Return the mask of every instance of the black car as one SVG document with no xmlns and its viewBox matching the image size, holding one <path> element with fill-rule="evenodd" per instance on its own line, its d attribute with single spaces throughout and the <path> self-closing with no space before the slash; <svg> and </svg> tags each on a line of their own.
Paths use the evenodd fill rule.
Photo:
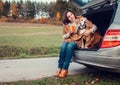
<svg viewBox="0 0 120 85">
<path fill-rule="evenodd" d="M 120 72 L 120 5 L 119 0 L 70 0 L 74 5 L 75 6 L 83 11 L 83 14 L 81 14 L 85 17 L 87 17 L 87 19 L 93 22 L 98 28 L 98 29 L 102 36 L 103 37 L 97 48 L 89 49 L 83 49 L 75 50 L 73 58 L 73 61 L 79 63 L 83 64 L 89 67 L 95 67 L 104 69 L 110 71 L 116 72 Z"/>
</svg>

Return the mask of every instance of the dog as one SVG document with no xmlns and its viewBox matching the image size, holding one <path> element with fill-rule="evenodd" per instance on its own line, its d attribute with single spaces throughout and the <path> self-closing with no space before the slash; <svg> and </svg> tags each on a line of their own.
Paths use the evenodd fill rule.
<svg viewBox="0 0 120 85">
<path fill-rule="evenodd" d="M 82 35 L 82 39 L 81 37 L 82 41 L 82 45 L 81 48 L 93 48 L 97 47 L 102 37 L 99 32 L 98 32 L 95 30 L 95 32 L 91 33 L 89 34 L 91 35 L 85 36 L 84 34 L 86 30 L 89 30 L 94 28 L 94 29 L 97 29 L 96 25 L 95 25 L 90 21 L 83 17 L 84 18 L 80 18 L 78 25 L 78 29 L 76 30 L 80 30 L 78 32 L 78 34 Z"/>
</svg>

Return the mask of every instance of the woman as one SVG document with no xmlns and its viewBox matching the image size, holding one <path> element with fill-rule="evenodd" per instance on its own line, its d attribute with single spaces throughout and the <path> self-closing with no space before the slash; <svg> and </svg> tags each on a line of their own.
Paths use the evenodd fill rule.
<svg viewBox="0 0 120 85">
<path fill-rule="evenodd" d="M 71 10 L 68 10 L 64 12 L 63 18 L 62 22 L 63 20 L 63 31 L 62 29 L 63 37 L 64 40 L 61 46 L 59 58 L 58 65 L 58 70 L 55 75 L 58 77 L 62 78 L 66 77 L 68 73 L 68 69 L 71 61 L 71 59 L 73 55 L 74 50 L 78 48 L 79 47 L 81 47 L 81 36 L 78 36 L 77 33 L 77 28 L 78 28 L 76 24 L 77 19 L 79 22 L 79 18 L 83 17 L 81 16 L 77 17 Z M 90 34 L 91 32 L 91 30 L 88 30 L 84 32 L 84 36 L 85 34 L 86 36 Z"/>
</svg>

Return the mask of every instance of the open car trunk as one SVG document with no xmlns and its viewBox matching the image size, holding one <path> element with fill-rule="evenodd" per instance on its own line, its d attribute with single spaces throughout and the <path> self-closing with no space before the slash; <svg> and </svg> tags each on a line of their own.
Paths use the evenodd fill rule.
<svg viewBox="0 0 120 85">
<path fill-rule="evenodd" d="M 92 8 L 90 11 L 90 8 L 88 12 L 87 10 L 87 13 L 82 16 L 87 17 L 87 19 L 93 22 L 97 27 L 99 32 L 101 33 L 102 37 L 104 37 L 106 31 L 109 27 L 113 20 L 115 15 L 114 15 L 116 11 L 116 7 L 113 8 L 113 6 L 110 6 L 106 7 L 103 8 L 101 7 L 102 8 L 95 10 L 92 11 Z M 90 49 L 91 50 L 98 50 L 100 47 L 102 40 L 101 40 L 99 44 L 96 48 Z M 88 48 L 87 50 L 89 50 Z"/>
</svg>

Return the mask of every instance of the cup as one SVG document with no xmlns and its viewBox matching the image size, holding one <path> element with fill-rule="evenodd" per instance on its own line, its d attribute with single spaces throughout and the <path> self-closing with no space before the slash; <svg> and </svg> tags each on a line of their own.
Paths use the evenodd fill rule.
<svg viewBox="0 0 120 85">
<path fill-rule="evenodd" d="M 71 32 L 74 33 L 75 31 L 75 26 L 71 26 Z"/>
</svg>

